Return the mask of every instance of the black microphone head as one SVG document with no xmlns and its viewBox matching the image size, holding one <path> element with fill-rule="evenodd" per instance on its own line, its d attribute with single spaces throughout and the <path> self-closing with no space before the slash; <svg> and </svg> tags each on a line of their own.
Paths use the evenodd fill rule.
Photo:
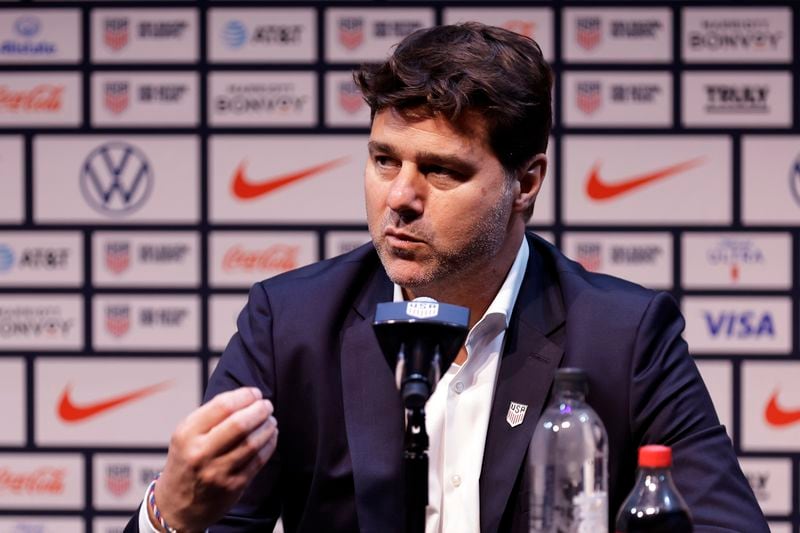
<svg viewBox="0 0 800 533">
<path fill-rule="evenodd" d="M 378 304 L 373 327 L 380 346 L 390 366 L 402 365 L 398 370 L 398 386 L 401 390 L 407 407 L 422 407 L 433 390 L 439 378 L 451 365 L 468 335 L 469 310 L 464 307 L 437 302 L 430 298 L 419 298 L 410 302 L 391 302 Z"/>
</svg>

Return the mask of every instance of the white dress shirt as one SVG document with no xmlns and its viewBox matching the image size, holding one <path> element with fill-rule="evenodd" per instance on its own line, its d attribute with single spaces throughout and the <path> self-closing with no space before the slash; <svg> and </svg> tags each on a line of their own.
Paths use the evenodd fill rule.
<svg viewBox="0 0 800 533">
<path fill-rule="evenodd" d="M 480 533 L 480 511 L 479 482 L 485 442 L 498 368 L 504 345 L 505 335 L 524 275 L 529 256 L 527 240 L 523 238 L 514 262 L 502 286 L 482 317 L 469 332 L 465 344 L 468 359 L 461 365 L 453 364 L 442 377 L 426 405 L 426 426 L 429 437 L 429 504 L 426 511 L 426 533 Z M 147 511 L 147 502 L 143 500 L 139 514 L 140 533 L 158 533 L 150 522 Z M 394 285 L 394 301 L 403 301 L 402 288 Z"/>
<path fill-rule="evenodd" d="M 483 454 L 495 385 L 506 332 L 525 272 L 529 254 L 528 242 L 523 238 L 515 260 L 502 286 L 484 314 L 469 332 L 465 344 L 468 359 L 461 365 L 453 364 L 442 377 L 426 405 L 426 426 L 429 437 L 429 503 L 426 511 L 426 533 L 480 533 L 480 512 L 479 481 L 483 459 Z M 395 284 L 394 301 L 403 301 L 402 289 Z"/>
</svg>

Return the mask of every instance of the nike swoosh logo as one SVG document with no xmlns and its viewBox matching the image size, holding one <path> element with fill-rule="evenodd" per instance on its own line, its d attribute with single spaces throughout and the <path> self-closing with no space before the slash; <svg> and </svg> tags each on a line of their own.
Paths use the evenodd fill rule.
<svg viewBox="0 0 800 533">
<path fill-rule="evenodd" d="M 245 172 L 246 162 L 242 162 L 237 168 L 231 186 L 233 194 L 238 198 L 244 200 L 250 200 L 269 193 L 288 185 L 306 178 L 320 173 L 342 164 L 350 158 L 346 156 L 294 172 L 272 177 L 259 182 L 253 182 L 249 180 Z"/>
<path fill-rule="evenodd" d="M 600 167 L 599 162 L 594 165 L 590 173 L 589 178 L 586 184 L 586 193 L 591 199 L 598 200 L 608 200 L 624 194 L 656 181 L 685 171 L 698 166 L 704 162 L 704 156 L 693 159 L 638 176 L 634 176 L 612 184 L 606 182 L 602 180 L 599 173 Z"/>
<path fill-rule="evenodd" d="M 72 423 L 84 421 L 105 412 L 140 399 L 147 396 L 155 393 L 168 387 L 172 382 L 166 381 L 121 395 L 110 398 L 100 401 L 82 405 L 78 405 L 73 402 L 71 395 L 71 385 L 67 385 L 62 393 L 58 407 L 58 414 L 63 421 Z"/>
<path fill-rule="evenodd" d="M 765 410 L 765 416 L 766 420 L 770 425 L 777 426 L 786 426 L 800 421 L 800 409 L 792 410 L 785 410 L 778 405 L 777 400 L 778 392 L 776 391 L 771 396 Z"/>
</svg>

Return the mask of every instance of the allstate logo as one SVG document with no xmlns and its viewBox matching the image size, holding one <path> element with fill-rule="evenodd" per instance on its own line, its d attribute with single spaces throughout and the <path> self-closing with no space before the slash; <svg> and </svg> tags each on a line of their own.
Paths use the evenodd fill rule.
<svg viewBox="0 0 800 533">
<path fill-rule="evenodd" d="M 34 16 L 26 15 L 18 18 L 15 22 L 15 29 L 21 36 L 29 38 L 34 36 L 39 32 L 41 25 L 39 19 Z"/>
<path fill-rule="evenodd" d="M 0 244 L 0 273 L 4 273 L 9 271 L 13 267 L 14 261 L 14 254 L 12 249 L 8 246 L 4 244 Z"/>
<path fill-rule="evenodd" d="M 90 153 L 82 165 L 79 178 L 81 191 L 85 199 L 96 211 L 109 216 L 126 216 L 138 210 L 147 200 L 153 188 L 154 180 L 152 167 L 142 151 L 126 142 L 110 142 L 100 146 Z"/>
<path fill-rule="evenodd" d="M 790 188 L 793 194 L 795 200 L 798 205 L 800 205 L 800 155 L 794 162 L 792 168 L 790 172 Z"/>
<path fill-rule="evenodd" d="M 241 21 L 233 20 L 226 23 L 223 33 L 223 38 L 227 45 L 232 48 L 239 48 L 243 46 L 247 39 L 247 28 Z"/>
</svg>

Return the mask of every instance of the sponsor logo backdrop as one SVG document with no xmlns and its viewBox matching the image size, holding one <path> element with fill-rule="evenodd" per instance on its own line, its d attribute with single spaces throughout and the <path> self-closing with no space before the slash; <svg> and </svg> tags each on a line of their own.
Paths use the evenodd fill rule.
<svg viewBox="0 0 800 533">
<path fill-rule="evenodd" d="M 362 179 L 370 115 L 349 74 L 357 63 L 381 60 L 404 35 L 435 24 L 479 20 L 536 38 L 555 71 L 554 128 L 548 152 L 551 163 L 530 227 L 590 270 L 622 276 L 649 287 L 672 292 L 687 317 L 685 337 L 773 531 L 798 533 L 800 518 L 800 132 L 796 72 L 800 72 L 795 35 L 800 9 L 788 0 L 698 6 L 689 0 L 561 3 L 523 0 L 458 2 L 306 1 L 103 2 L 64 0 L 56 6 L 10 2 L 0 6 L 0 395 L 4 416 L 0 436 L 0 530 L 118 533 L 163 462 L 170 431 L 201 400 L 204 384 L 233 332 L 249 286 L 260 279 L 349 251 L 369 240 L 364 219 Z"/>
</svg>

